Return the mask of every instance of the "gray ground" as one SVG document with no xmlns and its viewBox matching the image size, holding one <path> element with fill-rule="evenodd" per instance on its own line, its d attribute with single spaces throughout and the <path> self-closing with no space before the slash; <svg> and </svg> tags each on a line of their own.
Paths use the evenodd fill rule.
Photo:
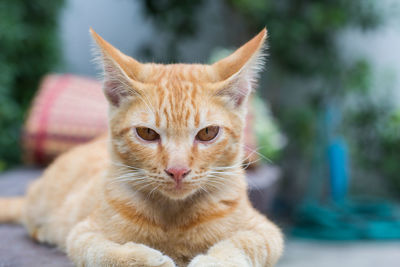
<svg viewBox="0 0 400 267">
<path fill-rule="evenodd" d="M 386 267 L 400 267 L 400 242 L 320 242 L 303 240 L 289 239 L 286 243 L 285 254 L 277 266 L 282 267 Z M 0 267 L 10 267 L 14 266 L 31 267 L 38 267 L 55 266 L 59 267 L 72 266 L 66 257 L 60 252 L 53 248 L 37 244 L 29 239 L 22 227 L 15 225 L 0 225 Z M 41 172 L 39 170 L 23 169 L 0 174 L 0 196 L 8 196 L 22 194 L 24 190 L 26 183 L 38 176 Z"/>
<path fill-rule="evenodd" d="M 287 241 L 284 256 L 276 267 L 400 267 L 400 242 L 321 242 L 302 240 L 292 240 Z"/>
</svg>

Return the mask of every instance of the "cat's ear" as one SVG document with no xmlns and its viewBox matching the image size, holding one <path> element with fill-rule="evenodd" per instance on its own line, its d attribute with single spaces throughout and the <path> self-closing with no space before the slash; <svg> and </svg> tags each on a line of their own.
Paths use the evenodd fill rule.
<svg viewBox="0 0 400 267">
<path fill-rule="evenodd" d="M 104 94 L 112 106 L 118 107 L 124 101 L 130 100 L 133 96 L 139 94 L 134 84 L 140 82 L 140 75 L 143 65 L 132 58 L 124 54 L 107 42 L 101 37 L 90 27 L 90 32 L 97 46 L 95 49 L 95 60 L 98 60 L 103 69 L 103 86 Z"/>
<path fill-rule="evenodd" d="M 259 34 L 242 46 L 229 56 L 215 63 L 211 66 L 218 79 L 218 80 L 215 84 L 215 94 L 227 100 L 229 104 L 233 105 L 235 107 L 241 106 L 246 100 L 255 86 L 260 72 L 263 66 L 265 55 L 267 32 L 265 27 Z"/>
</svg>

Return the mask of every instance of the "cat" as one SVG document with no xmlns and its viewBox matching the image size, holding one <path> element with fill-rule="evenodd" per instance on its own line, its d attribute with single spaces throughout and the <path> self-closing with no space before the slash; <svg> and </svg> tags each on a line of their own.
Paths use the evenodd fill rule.
<svg viewBox="0 0 400 267">
<path fill-rule="evenodd" d="M 57 158 L 45 171 L 42 177 L 31 184 L 25 197 L 5 198 L 0 199 L 0 221 L 22 223 L 32 238 L 40 242 L 56 245 L 66 253 L 76 266 L 187 266 L 191 267 L 232 266 L 274 266 L 283 251 L 283 237 L 279 228 L 252 207 L 247 196 L 247 186 L 242 166 L 243 154 L 243 131 L 245 120 L 247 100 L 254 87 L 263 62 L 267 32 L 265 27 L 260 33 L 229 56 L 211 65 L 189 64 L 169 64 L 141 63 L 125 55 L 90 29 L 91 34 L 98 48 L 98 57 L 104 69 L 103 90 L 109 104 L 109 129 L 107 133 L 93 141 L 75 148 Z"/>
</svg>

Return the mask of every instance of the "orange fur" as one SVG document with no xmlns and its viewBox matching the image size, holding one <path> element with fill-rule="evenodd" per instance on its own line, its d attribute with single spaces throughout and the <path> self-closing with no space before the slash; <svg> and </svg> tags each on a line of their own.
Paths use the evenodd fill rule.
<svg viewBox="0 0 400 267">
<path fill-rule="evenodd" d="M 241 164 L 242 158 L 242 135 L 246 112 L 245 103 L 253 87 L 266 36 L 266 29 L 227 58 L 212 65 L 199 65 L 177 64 L 171 65 L 143 64 L 123 54 L 91 30 L 92 35 L 99 47 L 100 58 L 104 65 L 104 92 L 110 102 L 109 119 L 109 133 L 92 142 L 76 148 L 58 158 L 45 172 L 43 176 L 31 185 L 25 199 L 0 200 L 1 208 L 11 202 L 13 211 L 0 211 L 0 221 L 22 221 L 32 237 L 39 241 L 54 244 L 66 251 L 73 262 L 80 266 L 273 266 L 281 255 L 283 244 L 281 232 L 275 225 L 253 209 L 248 199 L 246 182 Z M 219 126 L 221 130 L 215 139 L 206 144 L 194 140 L 198 131 L 209 126 Z M 172 166 L 189 168 L 190 172 L 179 185 L 163 170 Z M 148 127 L 159 133 L 160 139 L 154 142 L 143 141 L 135 133 L 135 127 Z"/>
</svg>

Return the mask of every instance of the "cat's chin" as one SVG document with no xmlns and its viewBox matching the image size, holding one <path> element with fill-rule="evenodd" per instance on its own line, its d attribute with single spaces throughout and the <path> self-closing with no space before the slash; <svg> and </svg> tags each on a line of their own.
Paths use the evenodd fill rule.
<svg viewBox="0 0 400 267">
<path fill-rule="evenodd" d="M 179 188 L 173 187 L 175 188 L 169 188 L 160 190 L 163 195 L 168 198 L 175 200 L 183 200 L 194 194 L 197 190 L 196 190 L 192 188 Z"/>
</svg>

